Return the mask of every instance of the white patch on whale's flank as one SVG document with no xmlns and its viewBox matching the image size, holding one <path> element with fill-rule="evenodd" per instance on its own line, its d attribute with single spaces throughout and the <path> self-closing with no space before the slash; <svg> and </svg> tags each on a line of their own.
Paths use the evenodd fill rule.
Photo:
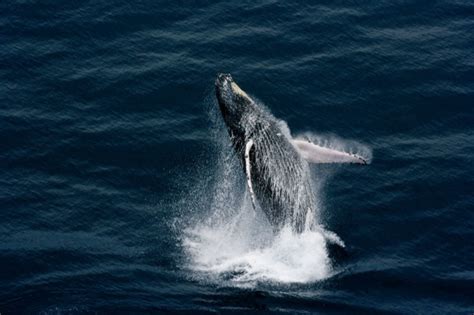
<svg viewBox="0 0 474 315">
<path fill-rule="evenodd" d="M 256 200 L 252 185 L 251 176 L 251 170 L 250 155 L 250 151 L 253 145 L 254 144 L 252 139 L 250 139 L 247 143 L 245 149 L 245 166 L 246 170 L 247 186 L 248 186 L 250 195 L 254 210 L 256 210 Z"/>
</svg>

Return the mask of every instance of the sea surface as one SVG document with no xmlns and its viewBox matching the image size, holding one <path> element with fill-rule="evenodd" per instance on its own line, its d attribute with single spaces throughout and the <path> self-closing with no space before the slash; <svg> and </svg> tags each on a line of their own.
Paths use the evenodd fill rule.
<svg viewBox="0 0 474 315">
<path fill-rule="evenodd" d="M 469 0 L 355 1 L 66 1 L 2 0 L 0 8 L 0 314 L 144 314 L 168 312 L 203 313 L 254 313 L 261 312 L 340 314 L 473 314 L 474 302 L 474 2 Z M 324 237 L 316 231 L 295 235 L 287 228 L 274 235 L 264 215 L 251 207 L 241 166 L 233 154 L 230 141 L 215 100 L 214 81 L 218 72 L 231 73 L 237 83 L 291 129 L 292 136 L 310 139 L 322 145 L 362 155 L 372 162 L 366 166 L 343 164 L 310 165 L 316 203 L 315 219 L 345 244 L 346 254 L 336 258 L 329 254 Z"/>
</svg>

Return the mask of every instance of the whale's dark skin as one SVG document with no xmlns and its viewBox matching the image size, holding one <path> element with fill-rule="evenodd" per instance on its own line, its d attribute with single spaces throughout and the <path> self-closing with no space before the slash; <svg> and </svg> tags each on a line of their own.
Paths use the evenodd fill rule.
<svg viewBox="0 0 474 315">
<path fill-rule="evenodd" d="M 238 87 L 229 74 L 219 74 L 215 83 L 218 104 L 233 144 L 236 153 L 241 160 L 245 172 L 247 171 L 245 157 L 246 145 L 252 140 L 253 144 L 249 150 L 250 172 L 250 178 L 256 201 L 276 231 L 289 224 L 295 232 L 300 233 L 310 228 L 308 217 L 312 215 L 311 211 L 315 211 L 315 203 L 308 164 L 300 155 L 290 141 L 289 136 L 279 121 Z"/>
</svg>

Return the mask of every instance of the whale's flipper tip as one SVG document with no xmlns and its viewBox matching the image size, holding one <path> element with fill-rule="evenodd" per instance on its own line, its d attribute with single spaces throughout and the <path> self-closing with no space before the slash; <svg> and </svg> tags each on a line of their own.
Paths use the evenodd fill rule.
<svg viewBox="0 0 474 315">
<path fill-rule="evenodd" d="M 367 160 L 360 156 L 356 154 L 353 154 L 354 157 L 358 159 L 359 160 L 355 163 L 362 165 L 367 165 L 369 164 Z"/>
</svg>

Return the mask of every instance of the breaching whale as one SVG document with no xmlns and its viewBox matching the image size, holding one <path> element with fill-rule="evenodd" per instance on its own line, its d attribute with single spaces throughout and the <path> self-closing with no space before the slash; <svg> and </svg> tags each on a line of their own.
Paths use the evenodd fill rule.
<svg viewBox="0 0 474 315">
<path fill-rule="evenodd" d="M 284 226 L 290 226 L 297 233 L 317 227 L 311 226 L 313 221 L 309 218 L 314 214 L 316 202 L 312 189 L 311 179 L 308 162 L 315 163 L 351 163 L 366 164 L 365 160 L 361 157 L 319 146 L 307 141 L 292 139 L 283 124 L 264 108 L 258 104 L 235 83 L 230 74 L 218 74 L 215 84 L 217 100 L 235 151 L 242 163 L 250 196 L 254 209 L 261 208 L 275 230 L 279 230 Z"/>
</svg>

